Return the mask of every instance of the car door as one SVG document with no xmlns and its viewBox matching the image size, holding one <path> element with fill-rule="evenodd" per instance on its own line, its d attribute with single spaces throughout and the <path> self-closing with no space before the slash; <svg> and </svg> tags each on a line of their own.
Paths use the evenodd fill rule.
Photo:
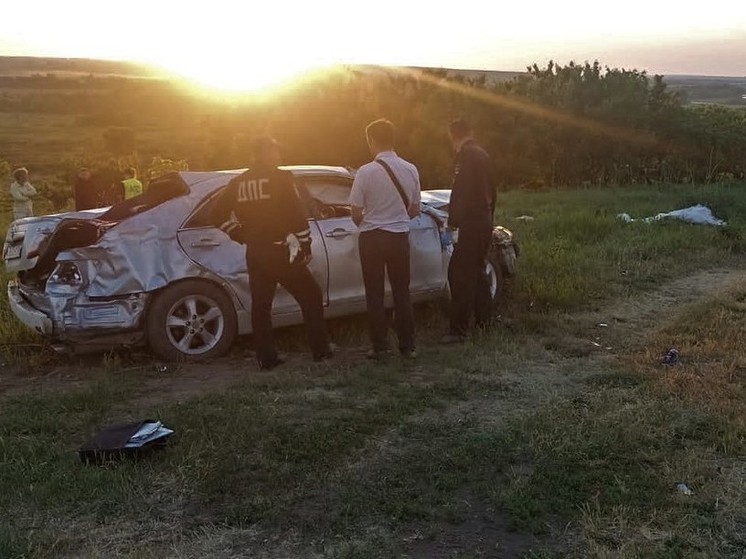
<svg viewBox="0 0 746 559">
<path fill-rule="evenodd" d="M 195 211 L 178 232 L 179 243 L 190 259 L 228 282 L 244 308 L 250 310 L 250 295 L 245 258 L 245 246 L 230 239 L 213 221 L 213 211 L 222 190 L 209 198 Z M 328 270 L 325 250 L 315 250 L 324 245 L 317 225 L 313 220 L 310 224 L 314 253 L 314 257 L 308 267 L 324 293 L 324 303 L 328 304 L 327 292 Z M 273 303 L 273 315 L 300 313 L 300 307 L 292 296 L 279 285 Z"/>
<path fill-rule="evenodd" d="M 342 177 L 312 177 L 303 179 L 304 197 L 311 213 L 315 218 L 315 224 L 328 257 L 328 289 L 327 296 L 331 307 L 365 306 L 365 293 L 358 249 L 358 228 L 352 221 L 348 200 L 352 181 Z"/>
<path fill-rule="evenodd" d="M 444 263 L 440 238 L 440 234 L 437 224 L 431 216 L 425 214 L 421 214 L 410 221 L 410 293 L 416 294 L 440 291 L 444 288 L 445 276 Z"/>
<path fill-rule="evenodd" d="M 305 196 L 310 200 L 311 213 L 316 216 L 316 222 L 327 250 L 329 261 L 329 298 L 331 306 L 339 305 L 364 307 L 365 294 L 358 248 L 358 230 L 352 221 L 348 200 L 352 181 L 339 178 L 324 178 L 314 177 L 304 181 Z M 414 295 L 442 290 L 444 285 L 443 259 L 438 227 L 431 217 L 423 214 L 410 221 L 410 290 Z M 386 281 L 386 295 L 390 303 L 390 284 Z"/>
</svg>

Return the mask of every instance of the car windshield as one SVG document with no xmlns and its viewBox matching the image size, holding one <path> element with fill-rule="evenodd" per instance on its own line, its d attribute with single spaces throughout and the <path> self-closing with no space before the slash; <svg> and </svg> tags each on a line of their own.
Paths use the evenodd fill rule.
<svg viewBox="0 0 746 559">
<path fill-rule="evenodd" d="M 342 206 L 349 205 L 350 185 L 325 181 L 313 181 L 307 183 L 307 188 L 310 196 L 316 201 L 325 205 Z"/>
</svg>

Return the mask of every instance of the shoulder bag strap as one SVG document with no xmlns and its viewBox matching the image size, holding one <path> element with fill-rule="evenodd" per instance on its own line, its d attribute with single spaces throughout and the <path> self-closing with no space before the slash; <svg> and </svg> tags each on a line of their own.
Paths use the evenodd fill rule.
<svg viewBox="0 0 746 559">
<path fill-rule="evenodd" d="M 409 208 L 410 204 L 401 184 L 396 176 L 390 167 L 387 163 L 380 159 L 374 160 L 379 164 L 385 169 L 395 186 L 404 204 L 406 212 L 409 212 Z"/>
</svg>

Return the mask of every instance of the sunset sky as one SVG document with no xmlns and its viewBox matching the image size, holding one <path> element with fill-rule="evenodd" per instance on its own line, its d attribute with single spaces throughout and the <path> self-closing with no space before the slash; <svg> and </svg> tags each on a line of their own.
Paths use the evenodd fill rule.
<svg viewBox="0 0 746 559">
<path fill-rule="evenodd" d="M 338 63 L 363 63 L 522 71 L 531 63 L 545 64 L 550 58 L 562 63 L 597 59 L 606 66 L 645 69 L 652 73 L 746 76 L 746 9 L 742 3 L 726 0 L 664 2 L 633 0 L 611 3 L 571 0 L 563 2 L 514 2 L 504 7 L 497 0 L 446 2 L 392 0 L 364 3 L 350 1 L 318 0 L 313 2 L 214 0 L 199 3 L 167 0 L 130 0 L 124 3 L 77 0 L 30 0 L 6 3 L 3 8 L 3 27 L 0 33 L 0 54 L 120 59 L 154 63 L 209 84 L 250 87 L 278 80 L 307 69 Z"/>
</svg>

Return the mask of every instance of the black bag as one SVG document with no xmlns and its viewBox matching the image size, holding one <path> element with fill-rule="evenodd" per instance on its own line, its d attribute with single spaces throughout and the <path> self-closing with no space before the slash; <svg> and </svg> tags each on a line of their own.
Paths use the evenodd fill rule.
<svg viewBox="0 0 746 559">
<path fill-rule="evenodd" d="M 117 461 L 127 458 L 139 458 L 151 453 L 152 451 L 164 448 L 172 431 L 168 429 L 169 433 L 155 438 L 137 446 L 131 446 L 131 439 L 147 424 L 161 424 L 155 420 L 147 419 L 130 423 L 113 425 L 105 428 L 96 433 L 93 437 L 80 447 L 78 451 L 81 462 L 88 464 L 100 464 Z"/>
</svg>

